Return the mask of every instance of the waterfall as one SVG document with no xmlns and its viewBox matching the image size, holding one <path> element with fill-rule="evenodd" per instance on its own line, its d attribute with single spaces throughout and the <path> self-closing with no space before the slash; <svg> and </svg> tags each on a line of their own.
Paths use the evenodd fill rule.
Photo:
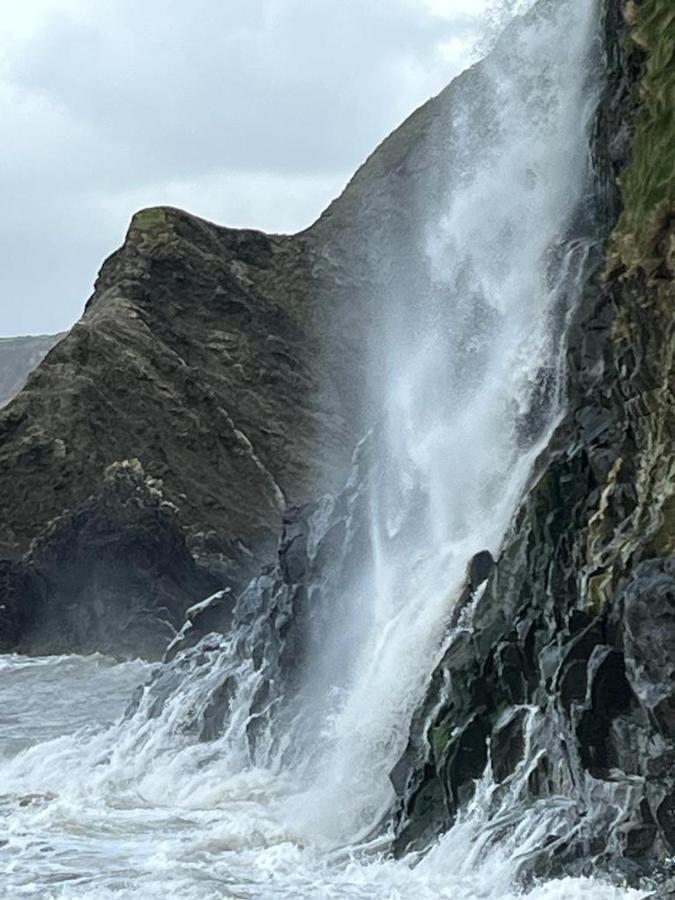
<svg viewBox="0 0 675 900">
<path fill-rule="evenodd" d="M 583 287 L 595 238 L 588 137 L 599 90 L 599 0 L 543 0 L 511 23 L 489 57 L 455 97 L 448 142 L 448 177 L 440 195 L 416 197 L 416 204 L 431 211 L 414 247 L 380 247 L 377 252 L 415 263 L 415 277 L 392 278 L 386 291 L 371 299 L 378 312 L 367 340 L 370 351 L 368 404 L 380 414 L 355 452 L 353 473 L 341 494 L 324 498 L 288 523 L 280 565 L 263 571 L 238 598 L 230 633 L 201 635 L 189 625 L 175 644 L 173 660 L 151 670 L 125 715 L 109 728 L 92 726 L 36 745 L 0 763 L 0 810 L 18 837 L 10 873 L 22 896 L 85 897 L 279 897 L 504 898 L 515 896 L 519 860 L 546 838 L 546 823 L 565 819 L 565 802 L 517 821 L 506 839 L 499 830 L 509 815 L 509 797 L 497 803 L 489 771 L 453 829 L 424 857 L 393 861 L 388 852 L 394 794 L 390 774 L 407 743 L 411 722 L 460 610 L 469 563 L 481 551 L 496 557 L 535 465 L 564 409 L 564 325 Z M 532 888 L 531 898 L 639 896 L 580 878 Z M 36 867 L 57 892 L 37 893 L 19 871 L 22 863 Z M 13 678 L 27 680 L 30 669 L 15 661 Z M 80 851 L 84 833 L 91 835 L 84 863 Z M 83 690 L 78 668 L 69 690 Z M 94 697 L 83 698 L 96 721 Z M 531 711 L 531 729 L 542 728 Z"/>
<path fill-rule="evenodd" d="M 598 5 L 575 1 L 538 5 L 527 17 L 514 21 L 467 91 L 455 97 L 450 147 L 452 166 L 438 218 L 426 224 L 418 294 L 393 289 L 376 301 L 381 312 L 373 342 L 370 389 L 384 419 L 375 433 L 368 490 L 371 553 L 359 562 L 358 578 L 349 585 L 350 596 L 333 599 L 339 609 L 317 652 L 331 655 L 331 641 L 351 632 L 349 676 L 333 709 L 316 711 L 331 722 L 313 785 L 302 797 L 296 816 L 307 810 L 310 832 L 339 843 L 365 836 L 393 801 L 389 773 L 405 746 L 410 720 L 438 654 L 471 557 L 485 549 L 496 555 L 533 465 L 560 413 L 564 319 L 582 289 L 594 225 L 584 206 L 589 185 L 588 135 L 597 97 L 597 71 L 593 74 Z"/>
</svg>

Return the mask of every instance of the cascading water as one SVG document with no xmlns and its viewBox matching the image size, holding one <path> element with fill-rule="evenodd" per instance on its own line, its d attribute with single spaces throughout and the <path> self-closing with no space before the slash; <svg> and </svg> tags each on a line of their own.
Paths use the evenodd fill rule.
<svg viewBox="0 0 675 900">
<path fill-rule="evenodd" d="M 425 229 L 419 293 L 395 290 L 376 299 L 382 312 L 372 343 L 371 404 L 383 414 L 356 452 L 354 475 L 341 495 L 319 502 L 303 524 L 304 588 L 289 570 L 264 572 L 238 600 L 233 631 L 226 637 L 210 635 L 162 667 L 115 725 L 131 686 L 152 672 L 142 663 L 113 664 L 100 658 L 6 659 L 2 694 L 5 719 L 17 723 L 2 744 L 0 808 L 6 833 L 0 852 L 5 871 L 0 896 L 10 898 L 215 897 L 287 898 L 510 898 L 521 861 L 566 822 L 574 798 L 552 798 L 534 810 L 522 811 L 517 778 L 507 792 L 496 792 L 489 770 L 455 825 L 424 858 L 390 859 L 388 820 L 394 797 L 389 775 L 407 742 L 410 723 L 443 644 L 472 556 L 482 550 L 496 554 L 534 465 L 560 414 L 564 320 L 583 284 L 593 233 L 584 195 L 589 186 L 588 133 L 599 86 L 595 50 L 600 4 L 589 0 L 542 0 L 528 16 L 512 24 L 464 96 L 458 92 L 451 132 L 452 167 L 444 195 L 429 205 L 445 211 Z M 531 888 L 531 898 L 615 898 L 641 895 L 578 878 Z M 40 721 L 40 727 L 23 739 L 26 721 Z M 531 710 L 530 732 L 545 727 Z"/>
<path fill-rule="evenodd" d="M 427 290 L 417 295 L 393 293 L 380 299 L 384 312 L 372 381 L 376 408 L 384 409 L 384 424 L 376 436 L 370 494 L 372 555 L 361 568 L 360 581 L 335 620 L 320 652 L 357 616 L 360 622 L 359 644 L 343 703 L 335 712 L 327 750 L 318 770 L 316 785 L 302 802 L 312 818 L 312 828 L 340 842 L 370 829 L 392 802 L 392 790 L 388 775 L 405 745 L 410 717 L 420 697 L 472 556 L 485 548 L 496 554 L 536 456 L 542 449 L 559 412 L 560 321 L 581 288 L 591 238 L 579 213 L 588 184 L 588 131 L 597 95 L 588 67 L 599 15 L 596 3 L 540 4 L 525 22 L 514 23 L 484 66 L 483 79 L 456 100 L 452 144 L 453 172 L 446 187 L 446 210 L 440 221 L 429 224 L 426 247 L 430 277 Z"/>
</svg>

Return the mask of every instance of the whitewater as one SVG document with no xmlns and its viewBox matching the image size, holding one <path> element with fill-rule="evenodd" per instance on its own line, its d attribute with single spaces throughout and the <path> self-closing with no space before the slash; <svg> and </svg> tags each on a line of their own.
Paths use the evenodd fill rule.
<svg viewBox="0 0 675 900">
<path fill-rule="evenodd" d="M 368 538 L 355 558 L 346 544 L 340 570 L 351 573 L 341 584 L 326 570 L 308 592 L 326 607 L 299 682 L 288 690 L 264 608 L 251 613 L 264 581 L 252 582 L 230 635 L 208 637 L 168 665 L 101 657 L 0 657 L 0 898 L 47 900 L 274 898 L 376 898 L 380 900 L 584 900 L 634 900 L 647 894 L 604 881 L 603 877 L 521 882 L 522 864 L 564 827 L 574 798 L 561 797 L 522 807 L 519 789 L 528 780 L 528 753 L 506 797 L 496 804 L 489 766 L 455 825 L 425 852 L 395 858 L 391 852 L 396 798 L 389 776 L 407 743 L 410 724 L 450 635 L 449 623 L 472 555 L 487 550 L 496 556 L 536 463 L 564 409 L 564 327 L 584 287 L 597 238 L 594 224 L 589 136 L 601 85 L 600 3 L 587 0 L 541 1 L 529 15 L 514 20 L 484 66 L 483 97 L 458 97 L 453 121 L 452 172 L 440 216 L 432 217 L 421 236 L 428 279 L 423 294 L 379 297 L 384 313 L 372 338 L 370 402 L 381 414 L 355 453 L 355 469 L 344 495 L 367 524 Z M 327 496 L 313 514 L 309 544 L 318 553 L 338 501 Z M 228 710 L 215 735 L 202 728 L 215 697 Z M 459 625 L 470 627 L 470 609 Z"/>
<path fill-rule="evenodd" d="M 172 897 L 199 900 L 222 898 L 381 898 L 385 900 L 432 900 L 454 898 L 507 900 L 520 895 L 511 888 L 514 864 L 507 851 L 482 860 L 475 857 L 475 830 L 469 822 L 454 828 L 425 860 L 391 861 L 378 846 L 321 851 L 300 838 L 281 816 L 286 784 L 262 770 L 229 774 L 227 762 L 204 745 L 196 748 L 162 733 L 151 748 L 125 745 L 124 727 L 110 723 L 121 715 L 135 686 L 145 680 L 153 667 L 139 661 L 119 663 L 101 656 L 29 659 L 2 657 L 0 704 L 2 724 L 0 894 L 3 898 L 116 900 Z M 523 894 L 531 900 L 612 900 L 644 896 L 587 880 L 572 879 L 543 885 Z"/>
</svg>

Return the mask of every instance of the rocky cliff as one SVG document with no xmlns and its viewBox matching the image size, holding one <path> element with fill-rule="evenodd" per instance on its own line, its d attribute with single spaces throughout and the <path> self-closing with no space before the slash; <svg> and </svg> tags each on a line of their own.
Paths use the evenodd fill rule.
<svg viewBox="0 0 675 900">
<path fill-rule="evenodd" d="M 159 208 L 135 215 L 123 247 L 104 264 L 83 317 L 32 375 L 24 389 L 0 415 L 0 492 L 3 498 L 0 551 L 5 558 L 5 610 L 13 609 L 13 627 L 5 632 L 5 646 L 33 641 L 37 629 L 41 648 L 116 646 L 119 630 L 128 631 L 145 618 L 155 582 L 166 575 L 168 560 L 176 569 L 175 545 L 190 566 L 170 580 L 170 601 L 156 608 L 157 628 L 152 650 L 162 648 L 186 606 L 199 598 L 206 571 L 228 584 L 270 551 L 285 505 L 306 498 L 324 477 L 328 483 L 339 473 L 342 453 L 353 442 L 344 395 L 348 350 L 342 352 L 343 369 L 333 369 L 327 352 L 328 377 L 322 378 L 321 309 L 315 290 L 309 254 L 303 241 L 219 228 L 176 210 Z M 111 468 L 125 465 L 139 481 L 132 503 L 108 488 Z M 166 527 L 157 528 L 152 505 L 146 503 L 159 492 L 171 515 Z M 39 596 L 23 603 L 27 615 L 18 617 L 27 572 L 40 585 Z M 98 607 L 97 626 L 85 640 L 94 605 Z M 132 576 L 137 590 L 130 594 L 122 570 Z M 45 570 L 43 550 L 56 561 Z M 104 582 L 106 602 L 95 601 Z M 129 531 L 134 531 L 134 551 L 130 552 Z"/>
<path fill-rule="evenodd" d="M 555 434 L 487 585 L 475 597 L 470 625 L 455 630 L 412 728 L 408 750 L 392 775 L 401 798 L 398 828 L 398 848 L 421 847 L 449 827 L 488 763 L 492 769 L 496 800 L 511 797 L 514 807 L 553 795 L 576 797 L 569 821 L 579 821 L 573 841 L 551 832 L 546 853 L 523 862 L 524 872 L 592 871 L 617 864 L 635 878 L 675 852 L 675 573 L 673 360 L 675 285 L 675 8 L 666 0 L 645 0 L 640 4 L 607 3 L 606 48 L 610 73 L 594 137 L 594 157 L 610 235 L 596 275 L 586 291 L 568 338 L 568 414 Z"/>
<path fill-rule="evenodd" d="M 37 367 L 49 351 L 64 335 L 52 335 L 0 338 L 0 407 L 6 405 L 22 388 L 30 372 Z"/>
</svg>

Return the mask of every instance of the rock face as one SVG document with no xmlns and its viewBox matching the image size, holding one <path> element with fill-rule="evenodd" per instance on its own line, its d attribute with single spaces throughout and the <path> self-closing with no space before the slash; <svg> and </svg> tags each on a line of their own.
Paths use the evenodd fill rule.
<svg viewBox="0 0 675 900">
<path fill-rule="evenodd" d="M 341 396 L 343 369 L 320 378 L 320 314 L 308 253 L 302 241 L 221 229 L 175 210 L 158 208 L 135 215 L 124 246 L 105 263 L 83 317 L 30 378 L 25 388 L 0 415 L 0 491 L 3 501 L 0 529 L 0 558 L 23 561 L 58 594 L 54 578 L 78 581 L 78 596 L 93 596 L 98 588 L 96 570 L 83 564 L 87 552 L 97 559 L 99 542 L 85 537 L 74 554 L 66 550 L 47 572 L 40 567 L 43 559 L 57 552 L 47 548 L 64 522 L 95 514 L 99 497 L 105 494 L 104 473 L 112 464 L 138 459 L 147 477 L 163 481 L 163 498 L 176 509 L 174 528 L 147 535 L 160 577 L 175 577 L 163 569 L 164 562 L 179 566 L 173 555 L 176 528 L 187 548 L 182 555 L 191 570 L 197 558 L 218 576 L 221 587 L 244 578 L 248 565 L 259 565 L 273 547 L 285 504 L 306 500 L 320 481 L 339 477 L 342 455 L 349 455 L 354 438 L 348 414 L 349 399 Z M 136 507 L 121 505 L 106 525 L 119 556 L 119 568 L 107 568 L 105 602 L 123 603 L 128 581 L 115 575 L 124 571 L 123 549 L 133 550 L 125 535 L 138 528 Z M 34 634 L 37 647 L 48 649 L 46 622 L 40 626 L 29 616 L 20 646 L 31 648 Z M 96 631 L 88 636 L 79 627 L 71 631 L 71 649 L 96 646 Z M 187 592 L 181 610 L 206 595 Z M 11 646 L 18 623 L 4 633 L 4 646 Z M 341 348 L 341 361 L 349 368 L 348 346 Z M 51 649 L 64 648 L 65 631 Z"/>
<path fill-rule="evenodd" d="M 606 258 L 595 282 L 589 285 L 569 335 L 568 413 L 539 467 L 536 482 L 522 506 L 468 628 L 456 629 L 412 728 L 408 749 L 392 776 L 401 798 L 398 831 L 399 850 L 422 846 L 450 826 L 490 759 L 498 796 L 519 780 L 527 803 L 554 795 L 579 797 L 578 828 L 573 841 L 551 833 L 549 848 L 526 864 L 537 874 L 621 865 L 628 876 L 636 876 L 675 852 L 675 572 L 673 363 L 675 286 L 675 131 L 672 118 L 672 92 L 675 81 L 675 9 L 665 0 L 630 5 L 627 28 L 616 2 L 607 4 L 607 49 L 611 71 L 595 135 L 596 168 L 604 183 L 608 225 L 618 222 L 607 246 Z M 526 724 L 525 708 L 535 717 Z M 621 196 L 615 185 L 620 172 Z"/>
<path fill-rule="evenodd" d="M 303 495 L 348 438 L 336 385 L 318 383 L 318 345 L 312 320 L 312 284 L 306 252 L 289 239 L 220 229 L 173 209 L 146 210 L 134 217 L 124 246 L 105 263 L 83 317 L 37 371 L 0 419 L 0 489 L 4 498 L 17 499 L 17 481 L 23 494 L 1 527 L 0 543 L 6 555 L 24 553 L 43 526 L 66 509 L 75 509 L 97 490 L 107 465 L 138 457 L 149 476 L 163 479 L 165 494 L 181 511 L 191 542 L 229 557 L 228 538 L 251 545 L 269 539 L 285 505 Z"/>
<path fill-rule="evenodd" d="M 55 335 L 33 336 L 10 338 L 0 338 L 0 407 L 6 405 L 22 388 L 30 372 L 39 364 L 49 351 L 63 336 L 62 333 Z"/>
<path fill-rule="evenodd" d="M 0 571 L 4 600 L 1 620 L 4 645 L 20 651 L 28 645 L 32 653 L 70 651 L 75 647 L 82 652 L 97 650 L 120 656 L 140 653 L 157 658 L 182 621 L 185 607 L 195 597 L 211 593 L 220 585 L 213 575 L 197 566 L 189 552 L 174 509 L 163 497 L 161 482 L 146 477 L 138 459 L 112 465 L 106 470 L 100 490 L 73 512 L 67 512 L 54 520 L 33 543 L 29 552 L 20 562 L 6 563 Z"/>
</svg>

